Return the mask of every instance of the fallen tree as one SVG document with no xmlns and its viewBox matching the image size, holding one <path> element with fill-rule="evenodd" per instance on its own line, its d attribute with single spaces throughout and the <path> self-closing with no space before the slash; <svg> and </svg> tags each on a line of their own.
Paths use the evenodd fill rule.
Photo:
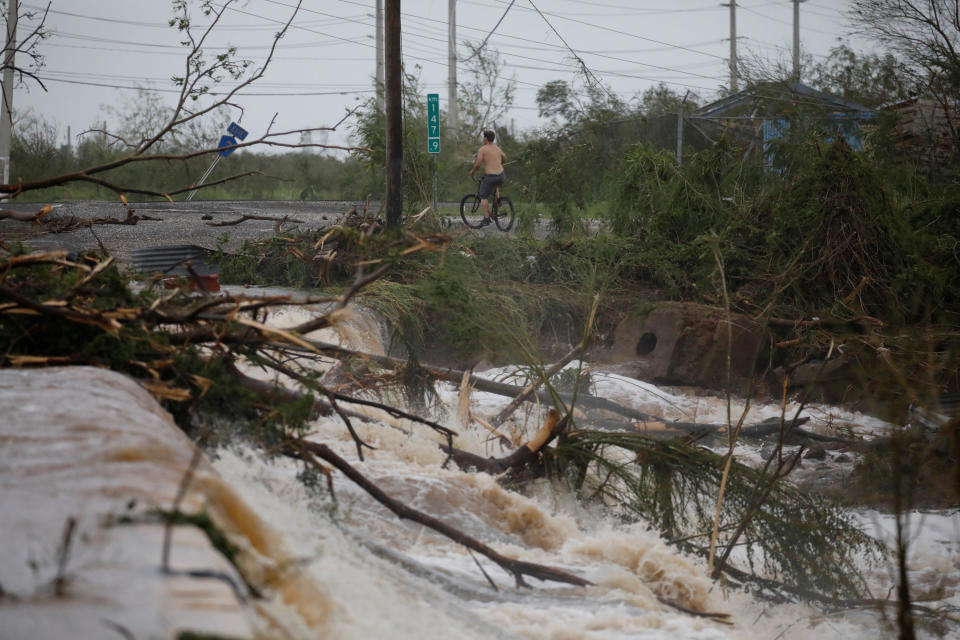
<svg viewBox="0 0 960 640">
<path fill-rule="evenodd" d="M 359 460 L 371 445 L 361 439 L 351 422 L 361 416 L 346 407 L 363 405 L 433 429 L 445 442 L 444 449 L 456 465 L 511 478 L 546 471 L 568 479 L 585 500 L 603 497 L 632 517 L 648 518 L 681 547 L 696 550 L 698 536 L 708 535 L 700 523 L 684 523 L 685 500 L 708 501 L 718 468 L 717 457 L 678 440 L 656 440 L 637 433 L 607 433 L 570 428 L 571 413 L 552 412 L 534 437 L 505 457 L 490 460 L 454 446 L 455 432 L 442 425 L 372 398 L 399 379 L 381 375 L 360 395 L 331 390 L 319 384 L 317 361 L 322 358 L 353 359 L 396 371 L 407 362 L 400 359 L 361 353 L 305 337 L 305 332 L 337 325 L 352 298 L 387 271 L 392 260 L 418 252 L 443 249 L 443 238 L 409 235 L 373 273 L 359 272 L 354 284 L 338 295 L 293 300 L 289 297 L 207 296 L 180 289 L 160 295 L 150 286 L 133 293 L 110 258 L 89 253 L 72 262 L 63 252 L 15 255 L 0 262 L 0 328 L 5 366 L 26 367 L 68 363 L 107 366 L 135 377 L 175 415 L 187 431 L 204 413 L 231 413 L 259 425 L 252 438 L 270 450 L 298 457 L 319 469 L 330 463 L 400 516 L 417 520 L 488 556 L 523 584 L 524 576 L 584 585 L 584 579 L 565 572 L 504 557 L 449 525 L 395 502 L 322 443 L 308 444 L 300 435 L 316 413 L 337 414 L 354 439 Z M 733 531 L 749 513 L 745 531 L 748 543 L 764 545 L 764 554 L 779 559 L 781 571 L 798 571 L 815 577 L 808 563 L 796 560 L 797 544 L 812 545 L 801 553 L 809 559 L 846 553 L 869 544 L 846 527 L 835 511 L 825 510 L 830 520 L 819 524 L 835 535 L 836 544 L 823 550 L 790 520 L 783 521 L 792 538 L 782 537 L 774 522 L 790 500 L 813 510 L 808 498 L 778 489 L 751 499 L 753 471 L 737 467 L 727 500 L 734 508 L 722 523 L 722 531 Z M 449 369 L 423 367 L 439 379 L 460 382 L 466 375 L 478 388 L 514 398 L 531 393 L 530 386 L 507 385 Z M 308 303 L 327 310 L 299 326 L 280 330 L 266 322 L 271 309 Z M 816 591 L 832 586 L 846 598 L 857 596 L 855 579 L 823 575 L 808 579 L 807 588 Z M 589 403 L 622 416 L 641 415 L 649 425 L 654 418 L 593 396 L 578 394 L 577 407 Z M 278 376 L 277 382 L 264 383 L 239 372 L 237 362 L 263 367 Z M 692 431 L 724 426 L 675 423 Z M 829 566 L 844 567 L 839 557 Z M 656 424 L 667 427 L 673 424 L 659 419 Z M 558 447 L 549 446 L 562 434 Z M 540 398 L 556 397 L 540 391 Z"/>
<path fill-rule="evenodd" d="M 310 349 L 316 357 L 320 353 L 294 331 L 276 329 L 250 318 L 278 305 L 307 304 L 311 301 L 294 302 L 288 298 L 256 299 L 232 296 L 220 298 L 198 297 L 181 288 L 161 298 L 148 289 L 137 293 L 112 288 L 122 279 L 111 258 L 99 259 L 87 253 L 79 263 L 68 260 L 64 251 L 13 256 L 0 263 L 0 331 L 5 366 L 38 367 L 59 364 L 92 364 L 121 370 L 135 378 L 177 416 L 191 424 L 199 414 L 216 409 L 210 405 L 227 402 L 233 412 L 245 412 L 250 416 L 281 413 L 270 429 L 263 431 L 264 421 L 255 438 L 262 444 L 313 465 L 331 477 L 318 460 L 329 463 L 402 518 L 415 520 L 493 560 L 525 587 L 524 576 L 585 586 L 591 582 L 559 569 L 504 556 L 463 531 L 393 499 L 323 443 L 310 442 L 295 434 L 316 413 L 338 414 L 356 442 L 358 455 L 362 461 L 365 444 L 351 426 L 351 417 L 359 416 L 339 406 L 343 403 L 365 405 L 432 428 L 452 446 L 453 430 L 388 404 L 323 389 L 294 363 L 301 354 L 286 351 L 287 344 Z M 318 393 L 318 397 L 246 376 L 235 364 L 240 360 L 257 362 Z M 363 276 L 344 296 L 337 298 L 338 309 L 375 277 Z M 166 340 L 184 334 L 220 336 L 221 340 Z M 428 245 L 414 241 L 417 251 Z"/>
</svg>

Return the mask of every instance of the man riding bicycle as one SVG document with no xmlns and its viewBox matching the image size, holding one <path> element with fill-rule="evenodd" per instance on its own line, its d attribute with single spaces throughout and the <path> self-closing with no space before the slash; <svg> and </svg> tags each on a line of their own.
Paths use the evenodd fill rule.
<svg viewBox="0 0 960 640">
<path fill-rule="evenodd" d="M 494 189 L 499 193 L 499 185 L 504 184 L 504 173 L 503 164 L 506 160 L 506 156 L 498 146 L 494 145 L 495 135 L 493 131 L 488 130 L 483 133 L 484 143 L 477 153 L 476 161 L 468 174 L 472 179 L 476 171 L 482 167 L 485 172 L 480 185 L 479 192 L 484 217 L 481 226 L 490 224 L 488 199 Z"/>
</svg>

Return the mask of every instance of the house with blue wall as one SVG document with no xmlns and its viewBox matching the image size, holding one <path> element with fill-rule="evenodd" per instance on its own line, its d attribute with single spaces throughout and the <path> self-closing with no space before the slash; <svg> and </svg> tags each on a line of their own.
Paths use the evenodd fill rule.
<svg viewBox="0 0 960 640">
<path fill-rule="evenodd" d="M 793 123 L 799 122 L 820 127 L 823 131 L 825 141 L 832 141 L 841 135 L 854 150 L 863 150 L 862 126 L 878 116 L 875 110 L 818 90 L 798 82 L 767 82 L 754 85 L 743 91 L 723 98 L 698 109 L 692 118 L 711 135 L 726 135 L 743 143 L 746 148 L 745 154 L 763 153 L 765 158 L 771 159 L 775 142 L 786 135 Z"/>
</svg>

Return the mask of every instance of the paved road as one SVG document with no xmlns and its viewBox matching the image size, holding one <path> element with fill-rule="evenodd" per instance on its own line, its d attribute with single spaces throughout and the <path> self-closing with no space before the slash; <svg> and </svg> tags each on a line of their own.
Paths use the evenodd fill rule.
<svg viewBox="0 0 960 640">
<path fill-rule="evenodd" d="M 71 251 L 95 248 L 101 242 L 120 263 L 130 263 L 130 250 L 165 245 L 195 245 L 215 250 L 222 238 L 228 236 L 223 248 L 228 251 L 238 250 L 245 240 L 267 237 L 274 233 L 274 221 L 248 220 L 233 226 L 217 227 L 207 224 L 235 220 L 244 215 L 288 216 L 302 222 L 301 227 L 320 228 L 331 225 L 344 213 L 354 206 L 362 210 L 363 204 L 354 202 L 248 201 L 193 201 L 171 203 L 161 202 L 131 204 L 136 215 L 148 216 L 158 220 L 142 220 L 133 225 L 103 224 L 62 233 L 37 234 L 37 228 L 27 223 L 6 219 L 0 221 L 0 239 L 14 240 L 21 239 L 38 250 L 61 249 Z M 56 203 L 52 214 L 62 218 L 74 217 L 83 219 L 106 218 L 124 219 L 128 213 L 120 202 L 83 202 Z M 36 211 L 42 204 L 18 204 L 8 207 L 20 211 Z"/>
<path fill-rule="evenodd" d="M 221 244 L 227 252 L 238 251 L 246 240 L 268 237 L 274 234 L 274 222 L 267 220 L 247 220 L 237 225 L 216 227 L 208 224 L 236 220 L 243 215 L 289 216 L 298 221 L 301 228 L 323 228 L 331 225 L 352 208 L 362 211 L 365 203 L 356 201 L 193 201 L 189 202 L 155 202 L 130 204 L 136 215 L 147 216 L 157 220 L 141 220 L 134 225 L 102 224 L 60 233 L 41 233 L 41 227 L 9 219 L 0 219 L 0 241 L 21 240 L 37 250 L 62 250 L 73 251 L 97 248 L 100 243 L 122 264 L 131 264 L 131 250 L 160 246 L 193 245 L 216 250 Z M 72 217 L 81 219 L 110 218 L 121 220 L 127 216 L 127 210 L 119 201 L 81 201 L 54 204 L 55 209 L 50 215 L 65 219 Z M 15 203 L 6 206 L 17 211 L 36 212 L 43 203 Z M 458 216 L 449 218 L 451 231 L 466 230 Z M 537 236 L 544 237 L 549 224 L 542 219 L 538 225 Z M 496 234 L 500 232 L 491 226 L 470 233 Z M 445 211 L 455 210 L 457 203 L 441 203 Z M 371 211 L 379 211 L 379 203 L 370 203 Z"/>
</svg>

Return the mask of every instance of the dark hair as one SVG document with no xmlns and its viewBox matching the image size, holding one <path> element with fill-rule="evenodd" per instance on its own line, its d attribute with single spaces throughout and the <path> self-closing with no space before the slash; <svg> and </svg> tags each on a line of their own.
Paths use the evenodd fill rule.
<svg viewBox="0 0 960 640">
<path fill-rule="evenodd" d="M 488 131 L 484 131 L 483 135 L 485 139 L 491 142 L 495 141 L 495 133 L 491 130 L 486 130 Z"/>
</svg>

